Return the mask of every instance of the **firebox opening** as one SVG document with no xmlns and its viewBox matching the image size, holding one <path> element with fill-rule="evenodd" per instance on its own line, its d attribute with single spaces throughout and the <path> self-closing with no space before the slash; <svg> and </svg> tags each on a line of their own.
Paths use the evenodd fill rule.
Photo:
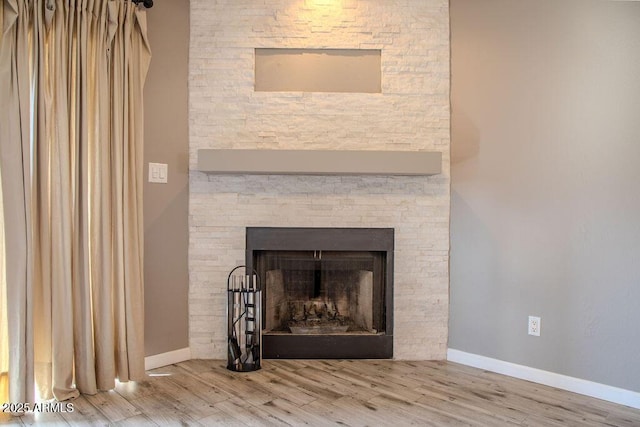
<svg viewBox="0 0 640 427">
<path fill-rule="evenodd" d="M 382 282 L 384 278 L 384 252 L 329 251 L 256 251 L 256 264 L 259 271 L 263 271 L 265 278 L 265 298 L 264 317 L 265 333 L 318 334 L 376 334 L 384 329 L 384 291 Z"/>
</svg>

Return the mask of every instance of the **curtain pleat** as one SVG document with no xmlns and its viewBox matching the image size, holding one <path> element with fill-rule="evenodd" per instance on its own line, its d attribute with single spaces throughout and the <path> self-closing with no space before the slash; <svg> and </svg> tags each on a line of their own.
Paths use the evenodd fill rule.
<svg viewBox="0 0 640 427">
<path fill-rule="evenodd" d="M 142 91 L 151 56 L 146 34 L 146 12 L 124 0 L 0 0 L 3 27 L 0 58 L 2 107 L 0 167 L 5 198 L 5 243 L 19 249 L 7 254 L 6 285 L 9 349 L 9 373 L 11 401 L 29 401 L 34 367 L 41 396 L 64 400 L 113 388 L 116 381 L 138 380 L 144 378 L 142 212 L 143 157 Z M 13 354 L 15 350 L 27 356 L 18 360 Z"/>
<path fill-rule="evenodd" d="M 5 264 L 4 231 L 4 219 L 2 195 L 2 173 L 0 169 L 0 402 L 5 402 L 9 400 L 8 373 L 8 341 L 7 318 L 6 289 Z M 0 47 L 3 43 L 4 21 L 4 4 L 0 4 Z M 0 113 L 4 113 L 4 110 L 0 110 Z"/>
<path fill-rule="evenodd" d="M 143 311 L 130 309 L 131 303 L 142 298 L 141 278 L 143 273 L 142 218 L 142 145 L 133 142 L 143 140 L 142 127 L 131 124 L 141 122 L 143 113 L 142 104 L 132 98 L 142 95 L 142 83 L 145 79 L 150 57 L 145 35 L 140 34 L 147 29 L 138 23 L 146 16 L 133 7 L 116 9 L 115 4 L 109 3 L 110 20 L 123 24 L 113 29 L 111 80 L 112 86 L 112 151 L 117 167 L 112 183 L 115 196 L 113 203 L 115 209 L 114 230 L 117 247 L 115 253 L 120 255 L 114 260 L 114 272 L 118 278 L 114 296 L 115 314 L 115 324 L 118 338 L 116 352 L 120 378 L 136 379 L 144 375 L 143 352 Z M 138 191 L 127 191 L 134 188 Z"/>
<path fill-rule="evenodd" d="M 44 48 L 48 44 L 51 33 L 47 30 L 34 32 L 34 69 L 35 89 L 32 94 L 34 107 L 32 111 L 34 128 L 35 142 L 32 148 L 33 165 L 32 186 L 34 212 L 33 219 L 34 259 L 39 261 L 33 265 L 34 275 L 34 290 L 32 298 L 34 307 L 34 340 L 35 376 L 40 379 L 37 384 L 40 396 L 47 399 L 52 397 L 52 333 L 51 276 L 52 264 L 51 255 L 52 251 L 51 208 L 49 193 L 49 181 L 51 157 L 49 151 L 49 140 L 53 134 L 52 126 L 56 121 L 49 116 L 53 113 L 51 87 L 47 79 L 47 68 L 53 54 Z M 50 28 L 53 12 L 47 8 L 37 7 L 34 13 L 34 28 Z"/>
<path fill-rule="evenodd" d="M 0 402 L 5 402 L 9 400 L 9 386 L 8 381 L 9 359 L 8 338 L 6 293 L 5 256 L 4 220 L 2 190 L 2 173 L 0 169 Z M 4 4 L 0 2 L 0 46 L 3 46 L 4 20 Z M 4 108 L 0 113 L 5 114 Z M 2 166 L 0 160 L 0 168 Z M 0 77 L 7 77 L 3 75 Z"/>
<path fill-rule="evenodd" d="M 30 15 L 25 2 L 16 0 L 3 0 L 2 41 L 0 49 L 0 156 L 2 179 L 5 248 L 12 248 L 5 252 L 5 274 L 7 309 L 6 313 L 8 337 L 9 385 L 9 400 L 16 402 L 33 401 L 33 343 L 32 305 L 27 302 L 32 290 L 32 269 L 33 256 L 31 240 L 31 226 L 28 215 L 31 211 L 30 166 L 30 79 L 29 64 L 30 60 L 29 37 Z"/>
<path fill-rule="evenodd" d="M 4 222 L 2 190 L 2 174 L 0 171 L 0 402 L 7 402 L 9 399 L 9 379 L 8 375 L 9 371 L 9 361 L 8 334 L 7 315 L 5 268 Z M 2 8 L 0 5 L 0 22 L 2 22 Z M 1 31 L 0 33 L 0 44 L 1 42 Z M 0 415 L 0 421 L 3 419 Z"/>
<path fill-rule="evenodd" d="M 125 293 L 127 340 L 126 344 L 130 379 L 138 379 L 144 376 L 144 310 L 131 310 L 131 302 L 143 301 L 143 237 L 144 233 L 143 220 L 143 145 L 134 141 L 144 141 L 143 126 L 136 126 L 132 124 L 143 122 L 143 88 L 150 61 L 150 51 L 146 35 L 146 13 L 130 6 L 126 36 L 132 41 L 124 45 L 128 50 L 127 70 L 128 92 L 125 97 L 129 106 L 128 111 L 129 116 L 127 129 L 128 139 L 126 143 L 128 154 L 125 166 L 127 188 L 136 189 L 136 191 L 127 191 L 128 196 L 125 205 L 125 235 L 134 237 L 126 240 L 124 255 L 126 268 L 124 289 Z"/>
<path fill-rule="evenodd" d="M 104 167 L 92 169 L 91 193 L 95 196 L 91 199 L 92 209 L 91 235 L 95 244 L 92 248 L 91 255 L 92 262 L 91 277 L 93 283 L 104 283 L 110 286 L 94 287 L 92 294 L 97 386 L 100 390 L 112 388 L 113 379 L 116 375 L 113 311 L 113 291 L 115 280 L 113 265 L 114 254 L 112 198 L 113 194 L 111 178 L 114 169 L 111 151 L 110 75 L 109 68 L 111 57 L 109 32 L 112 26 L 107 14 L 107 2 L 95 2 L 95 15 L 102 17 L 107 17 L 106 22 L 102 21 L 97 25 L 98 39 L 103 43 L 97 49 L 95 73 L 95 114 L 99 117 L 108 117 L 109 120 L 96 120 L 92 135 L 101 142 L 94 145 L 89 157 L 93 163 Z"/>
</svg>

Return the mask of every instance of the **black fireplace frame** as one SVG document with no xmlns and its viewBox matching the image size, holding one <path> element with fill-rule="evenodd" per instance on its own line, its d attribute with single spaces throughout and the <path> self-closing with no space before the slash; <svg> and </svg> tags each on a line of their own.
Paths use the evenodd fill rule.
<svg viewBox="0 0 640 427">
<path fill-rule="evenodd" d="M 254 268 L 257 251 L 273 250 L 286 251 L 373 251 L 386 253 L 385 276 L 385 289 L 384 330 L 374 335 L 319 335 L 265 334 L 262 338 L 262 358 L 267 359 L 388 359 L 393 358 L 393 296 L 394 228 L 368 228 L 246 227 L 246 265 L 249 272 Z"/>
</svg>

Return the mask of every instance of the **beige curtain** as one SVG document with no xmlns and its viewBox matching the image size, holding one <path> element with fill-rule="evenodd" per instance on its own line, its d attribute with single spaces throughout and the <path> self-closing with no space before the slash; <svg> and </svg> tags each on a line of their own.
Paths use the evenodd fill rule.
<svg viewBox="0 0 640 427">
<path fill-rule="evenodd" d="M 29 378 L 35 377 L 41 397 L 48 398 L 51 394 L 60 400 L 115 387 L 115 378 L 125 381 L 144 377 L 142 243 L 142 91 L 151 55 L 146 36 L 146 11 L 125 0 L 1 0 L 4 18 L 0 69 L 10 77 L 17 76 L 15 85 L 25 91 L 10 90 L 2 78 L 2 109 L 19 119 L 21 140 L 3 130 L 0 169 L 4 186 L 5 237 L 7 266 L 6 275 L 9 358 L 9 390 L 11 401 L 29 400 Z M 17 154 L 22 154 L 22 168 L 15 171 Z M 13 227 L 21 212 L 24 227 Z M 14 347 L 13 337 L 25 345 L 19 349 Z M 17 372 L 20 359 L 25 361 L 23 371 Z M 13 180 L 22 175 L 21 186 Z M 14 252 L 15 241 L 23 245 Z M 20 201 L 25 208 L 14 208 Z M 19 311 L 20 304 L 28 310 Z M 24 38 L 24 45 L 16 45 Z"/>
</svg>

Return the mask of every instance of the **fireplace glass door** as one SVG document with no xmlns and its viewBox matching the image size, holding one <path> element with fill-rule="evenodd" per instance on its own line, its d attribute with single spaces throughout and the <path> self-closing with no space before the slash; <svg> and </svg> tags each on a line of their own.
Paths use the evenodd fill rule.
<svg viewBox="0 0 640 427">
<path fill-rule="evenodd" d="M 343 334 L 377 334 L 384 329 L 384 282 L 385 252 L 351 251 L 318 251 L 259 251 L 255 253 L 257 270 L 262 272 L 264 284 L 264 334 L 324 335 Z"/>
<path fill-rule="evenodd" d="M 246 227 L 246 264 L 248 269 L 255 271 L 260 280 L 262 295 L 262 358 L 315 359 L 344 358 L 393 358 L 393 262 L 394 230 L 386 228 L 299 228 L 277 227 Z"/>
</svg>

